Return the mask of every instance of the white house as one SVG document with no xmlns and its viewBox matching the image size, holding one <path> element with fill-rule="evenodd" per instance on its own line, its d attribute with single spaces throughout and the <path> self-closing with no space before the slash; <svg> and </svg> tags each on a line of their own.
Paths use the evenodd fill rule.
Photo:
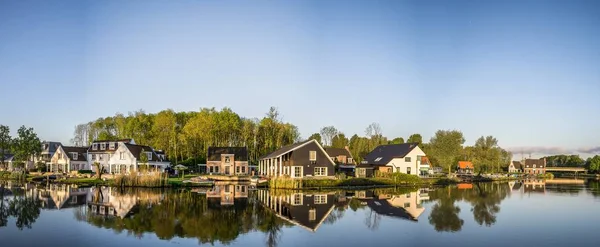
<svg viewBox="0 0 600 247">
<path fill-rule="evenodd" d="M 406 143 L 404 144 L 380 145 L 368 154 L 356 169 L 356 173 L 358 177 L 368 177 L 373 176 L 375 171 L 384 172 L 399 172 L 407 174 L 420 175 L 425 175 L 429 173 L 430 164 L 424 152 L 420 148 L 417 143 Z"/>
<path fill-rule="evenodd" d="M 50 163 L 48 167 L 48 171 L 55 172 L 68 172 L 82 170 L 91 170 L 90 165 L 87 160 L 87 147 L 79 147 L 63 146 L 59 146 L 52 157 Z"/>
<path fill-rule="evenodd" d="M 5 154 L 4 156 L 4 160 L 5 166 L 7 171 L 19 171 L 23 169 L 24 168 L 28 170 L 34 168 L 34 162 L 29 160 L 25 162 L 25 166 L 23 167 L 15 166 L 16 161 L 14 155 L 12 154 Z"/>
<path fill-rule="evenodd" d="M 170 164 L 164 157 L 164 155 L 157 154 L 151 147 L 126 143 L 121 143 L 110 158 L 108 162 L 109 166 L 108 172 L 110 173 L 121 174 L 133 172 L 147 168 L 151 170 L 164 171 Z M 142 162 L 142 157 L 146 158 L 147 162 Z"/>
<path fill-rule="evenodd" d="M 122 139 L 124 140 L 104 141 L 93 141 L 88 150 L 88 155 L 87 159 L 89 164 L 94 172 L 96 172 L 96 168 L 93 163 L 99 163 L 104 172 L 110 172 L 110 166 L 109 162 L 115 153 L 118 148 L 126 143 L 136 144 L 133 139 Z"/>
</svg>

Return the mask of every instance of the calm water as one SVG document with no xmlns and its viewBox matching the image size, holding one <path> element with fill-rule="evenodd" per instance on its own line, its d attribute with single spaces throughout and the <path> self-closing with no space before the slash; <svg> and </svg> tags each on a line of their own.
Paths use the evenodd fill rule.
<svg viewBox="0 0 600 247">
<path fill-rule="evenodd" d="M 245 185 L 220 185 L 210 190 L 123 190 L 107 188 L 77 188 L 69 186 L 46 186 L 20 185 L 2 182 L 0 212 L 0 240 L 3 246 L 196 246 L 200 245 L 261 246 L 504 246 L 598 246 L 598 230 L 600 226 L 600 186 L 598 181 L 557 180 L 553 181 L 528 181 L 524 182 L 467 184 L 442 188 L 398 189 L 382 189 L 367 191 L 351 191 L 296 193 L 257 190 Z"/>
</svg>

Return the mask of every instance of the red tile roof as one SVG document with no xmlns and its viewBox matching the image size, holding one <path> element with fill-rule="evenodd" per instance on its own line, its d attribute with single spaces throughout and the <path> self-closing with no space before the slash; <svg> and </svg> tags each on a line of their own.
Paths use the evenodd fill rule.
<svg viewBox="0 0 600 247">
<path fill-rule="evenodd" d="M 473 162 L 467 161 L 459 161 L 459 168 L 462 169 L 467 169 L 465 168 L 473 169 L 474 167 L 472 163 Z"/>
</svg>

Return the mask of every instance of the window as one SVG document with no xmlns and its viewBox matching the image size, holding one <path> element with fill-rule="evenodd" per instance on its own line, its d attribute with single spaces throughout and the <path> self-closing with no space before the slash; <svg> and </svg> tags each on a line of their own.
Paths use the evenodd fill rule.
<svg viewBox="0 0 600 247">
<path fill-rule="evenodd" d="M 100 145 L 100 149 L 103 150 L 107 149 L 106 148 L 106 143 L 101 143 Z"/>
<path fill-rule="evenodd" d="M 209 166 L 209 173 L 213 173 L 214 169 L 213 170 L 213 166 Z"/>
<path fill-rule="evenodd" d="M 104 154 L 103 156 L 103 154 L 99 154 L 98 157 L 101 162 L 103 159 Z"/>
<path fill-rule="evenodd" d="M 115 148 L 115 142 L 110 142 L 109 147 L 110 150 L 114 150 Z"/>
<path fill-rule="evenodd" d="M 92 160 L 96 160 L 96 155 L 94 154 L 92 154 L 91 157 Z"/>
<path fill-rule="evenodd" d="M 314 204 L 327 204 L 327 195 L 315 195 L 314 198 Z"/>
<path fill-rule="evenodd" d="M 230 163 L 230 157 L 225 157 L 225 163 Z"/>
<path fill-rule="evenodd" d="M 534 163 L 533 168 L 536 168 L 536 165 Z"/>
<path fill-rule="evenodd" d="M 303 201 L 303 199 L 302 194 L 293 194 L 293 199 L 292 204 L 295 205 L 302 205 Z"/>
<path fill-rule="evenodd" d="M 381 160 L 382 158 L 383 157 L 379 157 L 377 158 L 373 161 L 377 162 Z"/>
<path fill-rule="evenodd" d="M 366 168 L 361 168 L 357 169 L 358 176 L 365 177 L 366 175 Z"/>
<path fill-rule="evenodd" d="M 97 145 L 95 142 L 92 146 L 93 151 L 94 150 L 97 150 Z"/>
<path fill-rule="evenodd" d="M 298 166 L 294 167 L 293 166 L 294 172 L 294 177 L 302 177 L 302 167 L 296 167 Z"/>
<path fill-rule="evenodd" d="M 246 173 L 246 167 L 244 166 L 241 167 L 241 172 L 244 173 Z"/>
<path fill-rule="evenodd" d="M 316 161 L 317 157 L 316 156 L 316 151 L 310 151 L 309 154 L 309 160 L 312 161 Z"/>
<path fill-rule="evenodd" d="M 240 168 L 238 165 L 236 168 L 236 173 L 240 173 Z"/>
<path fill-rule="evenodd" d="M 73 160 L 77 160 L 78 158 L 78 153 L 74 152 L 72 154 Z"/>
<path fill-rule="evenodd" d="M 407 193 L 406 196 L 406 198 L 411 198 L 411 193 Z"/>
<path fill-rule="evenodd" d="M 404 203 L 404 208 L 406 208 L 410 207 L 410 202 L 406 202 L 408 203 Z"/>
<path fill-rule="evenodd" d="M 214 172 L 217 173 L 219 173 L 219 167 L 217 166 L 214 167 Z"/>
<path fill-rule="evenodd" d="M 347 158 L 347 163 L 350 163 L 348 164 L 352 163 L 353 163 L 353 162 L 352 158 Z"/>
<path fill-rule="evenodd" d="M 244 193 L 246 192 L 246 186 L 241 186 L 241 192 Z"/>
<path fill-rule="evenodd" d="M 405 162 L 411 162 L 411 157 L 405 157 Z"/>
<path fill-rule="evenodd" d="M 225 189 L 225 193 L 230 193 L 230 186 L 228 185 L 226 185 L 224 189 Z"/>
<path fill-rule="evenodd" d="M 125 160 L 125 152 L 121 151 L 120 154 L 120 160 Z"/>
<path fill-rule="evenodd" d="M 327 168 L 325 167 L 315 167 L 314 170 L 314 176 L 326 176 L 327 174 Z"/>
<path fill-rule="evenodd" d="M 146 152 L 147 159 L 150 161 L 151 159 L 152 161 L 152 152 Z"/>
<path fill-rule="evenodd" d="M 309 221 L 315 221 L 316 219 L 316 210 L 315 208 L 311 208 L 309 211 Z"/>
<path fill-rule="evenodd" d="M 59 153 L 58 156 L 59 159 L 62 159 L 62 153 Z"/>
<path fill-rule="evenodd" d="M 411 167 L 407 167 L 407 174 L 411 174 Z"/>
</svg>

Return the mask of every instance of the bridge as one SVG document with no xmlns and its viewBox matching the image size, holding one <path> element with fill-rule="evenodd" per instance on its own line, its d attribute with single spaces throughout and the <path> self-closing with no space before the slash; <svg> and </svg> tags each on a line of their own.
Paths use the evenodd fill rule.
<svg viewBox="0 0 600 247">
<path fill-rule="evenodd" d="M 546 167 L 546 172 L 573 172 L 577 173 L 578 172 L 587 172 L 587 169 L 586 169 L 582 167 Z"/>
</svg>

